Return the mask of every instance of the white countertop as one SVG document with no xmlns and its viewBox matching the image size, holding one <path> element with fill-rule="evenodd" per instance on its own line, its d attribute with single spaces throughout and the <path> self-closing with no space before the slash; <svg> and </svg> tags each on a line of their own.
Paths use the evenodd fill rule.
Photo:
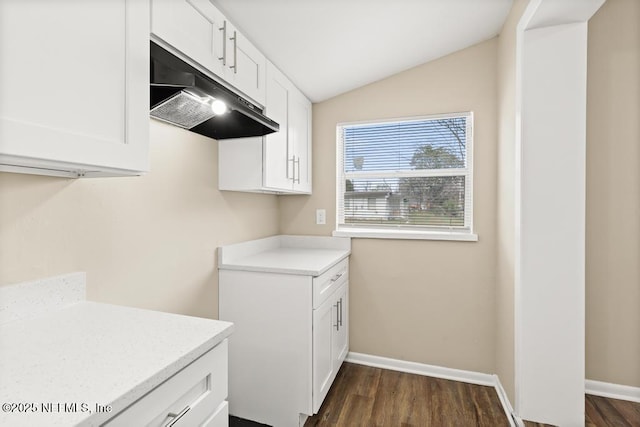
<svg viewBox="0 0 640 427">
<path fill-rule="evenodd" d="M 248 256 L 237 260 L 233 263 L 224 264 L 218 267 L 222 269 L 251 271 L 318 276 L 335 264 L 350 255 L 348 251 L 341 250 L 286 248 L 278 248 Z"/>
<path fill-rule="evenodd" d="M 0 403 L 19 404 L 34 405 L 38 412 L 4 412 L 0 412 L 0 426 L 92 426 L 101 424 L 126 407 L 226 338 L 232 331 L 232 323 L 213 320 L 91 302 L 81 301 L 61 309 L 34 317 L 10 321 L 0 326 Z M 55 413 L 42 413 L 42 404 L 77 404 L 77 412 L 65 411 L 64 406 L 53 406 Z M 82 412 L 83 403 L 93 412 L 96 404 L 112 406 L 110 413 Z"/>
<path fill-rule="evenodd" d="M 218 268 L 224 270 L 237 270 L 302 275 L 318 276 L 343 259 L 350 255 L 350 240 L 345 238 L 309 236 L 273 236 L 273 237 L 221 247 L 218 251 Z"/>
</svg>

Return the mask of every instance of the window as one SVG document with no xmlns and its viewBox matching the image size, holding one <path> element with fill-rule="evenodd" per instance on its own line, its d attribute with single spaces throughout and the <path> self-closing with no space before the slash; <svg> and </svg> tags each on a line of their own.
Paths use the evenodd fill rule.
<svg viewBox="0 0 640 427">
<path fill-rule="evenodd" d="M 337 190 L 337 229 L 334 235 L 371 237 L 452 239 L 457 240 L 477 240 L 472 227 L 472 133 L 473 115 L 471 112 L 364 123 L 339 124 L 337 128 L 337 169 L 338 173 Z"/>
</svg>

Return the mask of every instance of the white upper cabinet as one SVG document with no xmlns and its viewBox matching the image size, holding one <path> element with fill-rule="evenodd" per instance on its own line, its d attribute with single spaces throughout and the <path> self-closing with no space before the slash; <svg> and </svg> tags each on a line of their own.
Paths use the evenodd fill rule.
<svg viewBox="0 0 640 427">
<path fill-rule="evenodd" d="M 265 106 L 265 76 L 266 58 L 251 42 L 246 39 L 209 0 L 152 0 L 151 21 L 151 30 L 153 38 L 196 64 L 202 69 L 211 73 L 221 80 L 232 86 L 259 105 Z"/>
<path fill-rule="evenodd" d="M 37 8 L 29 1 L 1 0 L 0 5 L 0 122 L 0 170 L 72 177 L 140 174 L 148 169 L 149 123 L 149 2 L 137 0 L 95 0 L 76 2 L 38 2 Z"/>
<path fill-rule="evenodd" d="M 220 76 L 224 73 L 227 60 L 226 36 L 228 32 L 226 18 L 207 0 L 153 0 L 151 8 L 151 32 L 161 40 L 177 49 L 185 55 L 203 67 Z"/>
<path fill-rule="evenodd" d="M 289 114 L 289 132 L 288 157 L 290 160 L 293 190 L 298 193 L 311 193 L 311 128 L 312 106 L 310 101 L 300 92 L 294 88 L 291 92 Z"/>
<path fill-rule="evenodd" d="M 232 191 L 265 192 L 284 194 L 311 194 L 311 102 L 214 6 L 210 0 L 152 0 L 151 11 L 151 34 L 152 39 L 232 88 L 264 108 L 265 114 L 280 125 L 280 130 L 264 137 L 244 138 L 218 141 L 219 153 L 219 189 Z"/>
<path fill-rule="evenodd" d="M 266 114 L 280 125 L 280 131 L 265 136 L 264 145 L 264 187 L 278 189 L 288 189 L 292 187 L 292 164 L 288 155 L 289 147 L 289 115 L 291 91 L 291 84 L 287 78 L 268 61 L 267 66 L 267 101 Z"/>
<path fill-rule="evenodd" d="M 280 125 L 279 131 L 262 137 L 226 140 L 219 141 L 219 190 L 265 192 L 284 194 L 311 194 L 311 142 L 311 122 L 312 104 L 293 84 L 289 79 L 267 60 L 266 85 L 266 98 L 265 113 Z"/>
<path fill-rule="evenodd" d="M 238 89 L 263 106 L 265 105 L 266 87 L 265 88 L 266 65 L 266 58 L 250 41 L 231 24 L 227 22 L 226 38 L 226 68 L 223 77 L 226 81 Z"/>
</svg>

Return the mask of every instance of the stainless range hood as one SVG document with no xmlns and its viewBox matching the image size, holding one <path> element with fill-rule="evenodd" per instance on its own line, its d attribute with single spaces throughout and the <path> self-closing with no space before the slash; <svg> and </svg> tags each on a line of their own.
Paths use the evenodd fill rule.
<svg viewBox="0 0 640 427">
<path fill-rule="evenodd" d="M 262 136 L 279 130 L 279 124 L 265 116 L 259 107 L 225 87 L 155 43 L 151 42 L 151 59 L 150 70 L 151 86 L 150 97 L 151 117 L 215 139 L 225 139 L 258 136 Z"/>
</svg>

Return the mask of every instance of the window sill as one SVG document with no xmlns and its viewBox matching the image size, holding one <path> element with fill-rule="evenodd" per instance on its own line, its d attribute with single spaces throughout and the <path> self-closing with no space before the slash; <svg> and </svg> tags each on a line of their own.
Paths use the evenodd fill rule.
<svg viewBox="0 0 640 427">
<path fill-rule="evenodd" d="M 478 242 L 478 235 L 472 233 L 437 231 L 394 230 L 367 229 L 363 228 L 341 228 L 332 232 L 332 236 L 337 237 L 368 238 L 381 239 L 402 239 L 425 240 L 460 241 Z"/>
</svg>

